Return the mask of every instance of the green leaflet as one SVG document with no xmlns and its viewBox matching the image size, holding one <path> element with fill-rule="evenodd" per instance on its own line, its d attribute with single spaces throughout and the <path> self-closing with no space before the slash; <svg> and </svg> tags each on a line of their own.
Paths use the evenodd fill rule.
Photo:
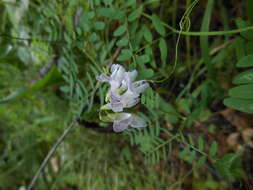
<svg viewBox="0 0 253 190">
<path fill-rule="evenodd" d="M 139 72 L 139 78 L 142 79 L 146 79 L 150 78 L 154 75 L 154 71 L 151 69 L 145 69 Z"/>
<path fill-rule="evenodd" d="M 123 35 L 126 31 L 127 30 L 127 26 L 125 24 L 120 26 L 114 31 L 113 35 L 115 36 L 119 36 Z"/>
<path fill-rule="evenodd" d="M 253 54 L 246 56 L 239 60 L 236 66 L 240 68 L 248 67 L 253 66 Z"/>
<path fill-rule="evenodd" d="M 236 84 L 240 84 L 253 83 L 253 69 L 246 71 L 241 73 L 234 78 L 233 83 Z"/>
<path fill-rule="evenodd" d="M 242 177 L 241 172 L 242 165 L 240 157 L 238 155 L 231 153 L 225 155 L 216 162 L 215 165 L 214 165 L 217 171 L 220 176 L 225 178 L 231 181 L 233 181 L 237 178 L 241 178 Z"/>
<path fill-rule="evenodd" d="M 168 50 L 166 40 L 165 42 L 164 38 L 161 38 L 159 42 L 159 47 L 161 55 L 161 59 L 163 64 L 163 66 L 165 66 L 167 61 L 166 62 L 167 58 Z"/>
<path fill-rule="evenodd" d="M 227 106 L 235 109 L 246 113 L 253 114 L 253 101 L 252 99 L 248 99 L 232 98 L 227 98 L 222 102 Z"/>
<path fill-rule="evenodd" d="M 115 44 L 119 47 L 127 46 L 129 41 L 130 40 L 126 37 L 121 39 Z"/>
<path fill-rule="evenodd" d="M 154 14 L 153 14 L 151 18 L 152 20 L 152 22 L 156 31 L 161 35 L 164 36 L 166 32 L 165 28 L 162 23 L 162 22 L 158 16 Z"/>
<path fill-rule="evenodd" d="M 247 85 L 243 85 L 235 87 L 229 90 L 229 95 L 234 98 L 248 99 L 252 99 L 253 102 L 253 84 L 249 84 Z"/>
<path fill-rule="evenodd" d="M 212 142 L 209 152 L 209 156 L 212 157 L 213 157 L 217 154 L 218 148 L 218 144 L 215 140 L 214 142 Z"/>
<path fill-rule="evenodd" d="M 130 14 L 128 17 L 128 20 L 131 22 L 135 20 L 142 14 L 143 8 L 141 5 L 140 7 L 135 10 L 131 13 Z"/>
<path fill-rule="evenodd" d="M 236 76 L 233 82 L 236 84 L 245 84 L 233 88 L 229 90 L 229 94 L 230 98 L 226 98 L 223 103 L 227 106 L 243 112 L 249 113 L 253 113 L 253 70 L 251 69 L 244 72 L 243 72 Z M 242 58 L 238 61 L 237 66 L 243 68 L 253 66 L 253 54 L 248 55 Z"/>
<path fill-rule="evenodd" d="M 149 28 L 149 26 L 148 28 L 145 24 L 143 27 L 144 31 L 144 37 L 147 42 L 152 42 L 153 38 L 153 36 Z"/>
<path fill-rule="evenodd" d="M 127 49 L 123 49 L 121 52 L 121 54 L 117 59 L 117 61 L 122 62 L 129 60 L 132 56 L 132 54 L 131 50 Z"/>
</svg>

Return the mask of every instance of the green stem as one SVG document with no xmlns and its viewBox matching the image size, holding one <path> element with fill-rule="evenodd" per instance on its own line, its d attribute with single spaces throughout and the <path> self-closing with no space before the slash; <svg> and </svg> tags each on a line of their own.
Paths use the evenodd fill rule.
<svg viewBox="0 0 253 190">
<path fill-rule="evenodd" d="M 243 28 L 230 30 L 222 31 L 218 31 L 202 32 L 196 32 L 186 31 L 182 31 L 178 30 L 167 24 L 163 22 L 161 23 L 167 28 L 171 30 L 172 32 L 183 35 L 196 36 L 220 36 L 224 35 L 235 34 L 251 30 L 253 30 L 253 26 L 251 26 Z M 151 20 L 151 16 L 145 13 L 142 13 L 143 16 Z"/>
</svg>

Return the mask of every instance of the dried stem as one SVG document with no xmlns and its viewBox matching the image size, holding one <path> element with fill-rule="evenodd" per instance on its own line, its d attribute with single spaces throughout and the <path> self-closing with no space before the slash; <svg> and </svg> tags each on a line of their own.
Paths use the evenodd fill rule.
<svg viewBox="0 0 253 190">
<path fill-rule="evenodd" d="M 49 160 L 58 147 L 63 141 L 67 134 L 69 134 L 69 133 L 73 127 L 76 123 L 76 121 L 73 121 L 63 133 L 57 140 L 43 161 L 36 173 L 30 183 L 27 189 L 28 190 L 32 190 L 34 185 L 35 185 L 36 182 L 41 173 L 47 164 Z"/>
</svg>

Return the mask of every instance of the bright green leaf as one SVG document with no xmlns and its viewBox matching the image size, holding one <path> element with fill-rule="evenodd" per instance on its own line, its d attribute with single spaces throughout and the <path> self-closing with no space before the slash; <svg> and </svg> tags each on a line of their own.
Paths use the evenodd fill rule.
<svg viewBox="0 0 253 190">
<path fill-rule="evenodd" d="M 129 39 L 127 38 L 123 38 L 119 40 L 116 44 L 119 48 L 120 47 L 127 46 L 129 41 Z"/>
<path fill-rule="evenodd" d="M 150 59 L 149 55 L 145 54 L 140 56 L 139 57 L 138 55 L 136 59 L 138 64 L 142 65 L 149 62 L 150 60 Z"/>
<path fill-rule="evenodd" d="M 127 28 L 125 24 L 120 26 L 114 31 L 113 35 L 116 36 L 120 36 L 124 34 L 126 32 Z"/>
<path fill-rule="evenodd" d="M 152 17 L 152 22 L 154 26 L 156 31 L 163 36 L 165 35 L 166 31 L 162 23 L 162 22 L 157 15 L 153 14 Z"/>
<path fill-rule="evenodd" d="M 145 25 L 144 25 L 143 29 L 144 27 L 144 37 L 147 42 L 152 42 L 153 41 L 153 37 L 151 32 L 149 28 Z"/>
<path fill-rule="evenodd" d="M 121 55 L 119 57 L 118 55 L 117 61 L 122 62 L 127 61 L 132 57 L 132 53 L 131 50 L 127 49 L 125 49 L 121 51 Z"/>
<path fill-rule="evenodd" d="M 131 22 L 138 18 L 142 13 L 143 9 L 143 7 L 141 6 L 135 10 L 131 13 L 130 14 L 128 17 L 128 20 Z"/>
<path fill-rule="evenodd" d="M 124 18 L 125 17 L 125 13 L 123 11 L 110 7 L 112 8 L 99 8 L 97 11 L 98 16 L 108 17 L 109 18 L 113 20 L 120 20 Z"/>
</svg>

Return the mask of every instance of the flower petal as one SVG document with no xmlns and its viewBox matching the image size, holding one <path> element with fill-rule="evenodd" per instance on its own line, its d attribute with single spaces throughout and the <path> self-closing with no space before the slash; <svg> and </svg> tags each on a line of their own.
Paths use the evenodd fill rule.
<svg viewBox="0 0 253 190">
<path fill-rule="evenodd" d="M 122 104 L 120 96 L 119 96 L 112 91 L 110 93 L 110 104 L 111 108 L 113 111 L 114 112 L 119 112 L 123 111 L 123 104 Z"/>
<path fill-rule="evenodd" d="M 129 83 L 130 82 L 132 82 L 136 79 L 138 72 L 135 70 L 129 72 L 125 72 L 125 76 L 123 77 L 128 78 Z"/>
<path fill-rule="evenodd" d="M 140 80 L 142 81 L 137 81 L 132 84 L 131 89 L 132 91 L 139 94 L 144 92 L 149 86 L 148 82 L 144 81 L 146 80 Z"/>
<path fill-rule="evenodd" d="M 123 67 L 121 65 L 117 64 L 112 64 L 110 70 L 111 73 L 115 72 L 114 71 L 119 69 L 119 67 Z"/>
<path fill-rule="evenodd" d="M 130 125 L 131 127 L 136 128 L 143 128 L 147 126 L 146 122 L 145 121 L 145 120 L 140 117 L 136 115 L 132 114 L 132 121 Z"/>
<path fill-rule="evenodd" d="M 111 67 L 111 74 L 112 72 L 111 76 L 111 80 L 117 81 L 120 85 L 124 77 L 125 70 L 121 65 L 117 64 L 113 64 Z"/>
<path fill-rule="evenodd" d="M 114 133 L 115 132 L 121 132 L 127 129 L 129 125 L 126 123 L 122 122 L 118 122 L 114 121 L 113 126 Z"/>
<path fill-rule="evenodd" d="M 128 98 L 130 99 L 124 100 L 126 101 L 122 103 L 124 104 L 125 102 L 125 107 L 130 108 L 136 105 L 136 103 L 137 105 L 140 100 L 140 98 L 134 97 L 132 98 Z"/>
<path fill-rule="evenodd" d="M 120 113 L 116 119 L 117 121 L 121 121 L 130 119 L 132 116 L 132 114 L 128 113 Z"/>
<path fill-rule="evenodd" d="M 96 79 L 101 82 L 109 82 L 110 81 L 110 77 L 104 74 L 102 74 L 98 76 L 97 75 Z"/>
<path fill-rule="evenodd" d="M 111 102 L 110 105 L 113 112 L 122 112 L 123 111 L 123 107 L 124 107 L 122 103 L 120 102 Z"/>
<path fill-rule="evenodd" d="M 113 130 L 116 132 L 120 132 L 125 130 L 128 129 L 129 126 L 132 121 L 132 115 L 128 113 L 121 113 L 114 122 L 113 125 Z"/>
</svg>

